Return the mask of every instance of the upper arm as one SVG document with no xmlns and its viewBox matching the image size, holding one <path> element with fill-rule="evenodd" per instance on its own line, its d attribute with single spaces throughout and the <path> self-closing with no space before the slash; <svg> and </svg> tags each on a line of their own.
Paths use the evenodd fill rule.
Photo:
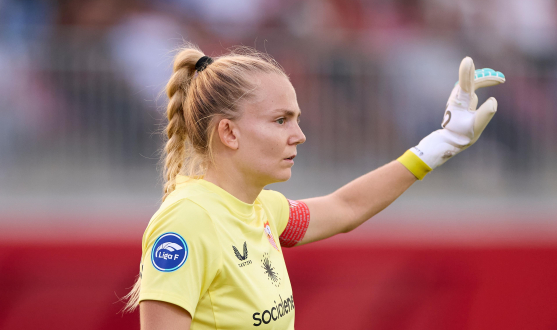
<svg viewBox="0 0 557 330">
<path fill-rule="evenodd" d="M 339 233 L 347 232 L 351 230 L 350 224 L 355 216 L 353 211 L 348 204 L 341 199 L 337 198 L 334 194 L 302 200 L 300 200 L 306 204 L 309 210 L 310 218 L 309 225 L 302 240 L 297 246 L 324 239 L 335 235 Z"/>
<path fill-rule="evenodd" d="M 341 232 L 350 231 L 349 223 L 353 223 L 354 213 L 350 208 L 350 205 L 338 198 L 335 194 L 297 201 L 289 200 L 285 198 L 282 194 L 272 191 L 266 191 L 259 196 L 270 208 L 270 212 L 277 215 L 276 220 L 276 225 L 281 246 L 286 247 L 291 247 L 300 245 L 327 238 Z"/>
<path fill-rule="evenodd" d="M 140 322 L 142 330 L 189 330 L 191 325 L 192 317 L 187 311 L 180 307 L 166 302 L 150 300 L 147 300 L 140 303 Z"/>
</svg>

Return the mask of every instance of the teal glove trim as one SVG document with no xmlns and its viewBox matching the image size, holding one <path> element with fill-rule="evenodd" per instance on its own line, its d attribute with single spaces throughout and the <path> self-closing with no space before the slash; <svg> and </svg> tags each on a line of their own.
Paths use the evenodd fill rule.
<svg viewBox="0 0 557 330">
<path fill-rule="evenodd" d="M 503 73 L 499 71 L 496 71 L 492 69 L 488 68 L 482 68 L 484 69 L 479 69 L 475 70 L 475 74 L 474 79 L 476 79 L 494 76 L 492 77 L 497 77 L 505 79 L 505 77 Z M 455 87 L 459 82 L 458 80 L 455 84 Z"/>
<path fill-rule="evenodd" d="M 502 72 L 496 71 L 492 69 L 488 68 L 485 68 L 481 69 L 475 70 L 475 79 L 491 76 L 499 77 L 501 78 L 505 78 L 504 74 Z"/>
</svg>

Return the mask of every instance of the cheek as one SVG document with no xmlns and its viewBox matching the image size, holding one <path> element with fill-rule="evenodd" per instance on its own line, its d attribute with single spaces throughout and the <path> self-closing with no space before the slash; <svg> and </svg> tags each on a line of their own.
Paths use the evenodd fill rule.
<svg viewBox="0 0 557 330">
<path fill-rule="evenodd" d="M 282 138 L 279 132 L 268 127 L 259 127 L 250 132 L 249 141 L 247 144 L 246 152 L 250 154 L 250 159 L 257 163 L 265 163 L 267 164 L 280 161 L 284 150 Z"/>
</svg>

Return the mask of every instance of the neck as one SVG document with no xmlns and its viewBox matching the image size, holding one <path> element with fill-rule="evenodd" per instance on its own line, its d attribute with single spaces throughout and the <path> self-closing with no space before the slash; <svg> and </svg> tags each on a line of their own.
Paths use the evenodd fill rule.
<svg viewBox="0 0 557 330">
<path fill-rule="evenodd" d="M 225 172 L 213 167 L 210 167 L 204 177 L 205 180 L 214 184 L 223 189 L 243 202 L 250 204 L 253 204 L 261 192 L 264 187 L 248 180 L 244 174 L 236 171 L 231 171 L 230 168 Z"/>
</svg>

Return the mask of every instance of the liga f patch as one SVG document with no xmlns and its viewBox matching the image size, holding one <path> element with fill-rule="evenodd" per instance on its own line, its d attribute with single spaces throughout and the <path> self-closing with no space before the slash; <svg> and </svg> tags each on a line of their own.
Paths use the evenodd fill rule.
<svg viewBox="0 0 557 330">
<path fill-rule="evenodd" d="M 151 258 L 153 266 L 158 270 L 164 272 L 171 272 L 177 270 L 184 264 L 188 257 L 189 251 L 187 243 L 179 234 L 171 232 L 162 234 L 158 237 L 152 249 Z"/>
</svg>

